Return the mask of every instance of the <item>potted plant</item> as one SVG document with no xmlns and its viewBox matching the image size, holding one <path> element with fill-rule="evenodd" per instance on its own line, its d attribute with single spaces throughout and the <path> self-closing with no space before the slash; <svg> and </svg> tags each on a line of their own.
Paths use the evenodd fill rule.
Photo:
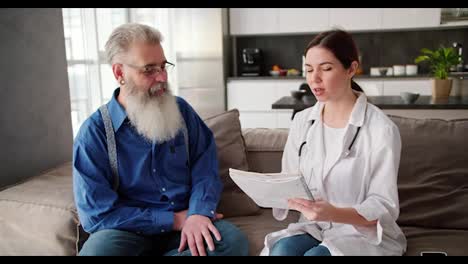
<svg viewBox="0 0 468 264">
<path fill-rule="evenodd" d="M 452 47 L 447 47 L 441 46 L 435 50 L 430 50 L 426 48 L 421 49 L 422 54 L 415 59 L 415 63 L 426 61 L 430 64 L 431 72 L 435 78 L 433 80 L 432 95 L 435 98 L 444 98 L 449 96 L 452 86 L 452 79 L 448 78 L 450 68 L 457 65 L 460 61 L 461 58 Z"/>
</svg>

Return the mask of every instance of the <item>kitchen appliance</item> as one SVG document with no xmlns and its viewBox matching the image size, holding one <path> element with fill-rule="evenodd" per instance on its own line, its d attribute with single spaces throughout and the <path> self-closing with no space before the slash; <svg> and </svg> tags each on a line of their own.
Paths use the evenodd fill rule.
<svg viewBox="0 0 468 264">
<path fill-rule="evenodd" d="M 244 48 L 242 51 L 242 58 L 240 68 L 241 76 L 260 76 L 263 69 L 263 58 L 262 51 L 258 48 Z"/>
<path fill-rule="evenodd" d="M 462 72 L 464 71 L 463 58 L 462 60 L 463 50 L 463 45 L 461 43 L 455 42 L 453 44 L 453 48 L 455 48 L 457 53 L 460 57 L 461 58 L 459 63 L 460 64 L 456 65 L 456 71 L 458 72 Z"/>
</svg>

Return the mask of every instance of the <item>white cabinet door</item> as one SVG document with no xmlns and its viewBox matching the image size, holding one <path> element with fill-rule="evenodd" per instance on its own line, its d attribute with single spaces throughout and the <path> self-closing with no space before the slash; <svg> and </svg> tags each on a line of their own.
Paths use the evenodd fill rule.
<svg viewBox="0 0 468 264">
<path fill-rule="evenodd" d="M 441 10 L 440 8 L 383 8 L 382 23 L 382 28 L 385 29 L 413 28 L 432 27 L 436 27 L 440 26 Z"/>
<path fill-rule="evenodd" d="M 239 120 L 240 118 L 241 127 L 242 129 L 247 128 L 276 128 L 277 126 L 277 114 L 271 111 L 268 112 L 264 111 L 239 111 L 240 113 Z"/>
<path fill-rule="evenodd" d="M 291 110 L 277 110 L 277 123 L 276 127 L 279 128 L 290 128 L 291 123 L 292 121 L 291 119 L 293 111 Z"/>
<path fill-rule="evenodd" d="M 384 80 L 384 95 L 389 96 L 393 96 L 400 95 L 401 92 L 407 92 L 418 93 L 421 95 L 431 95 L 431 90 L 432 82 L 430 79 L 424 80 L 403 80 Z"/>
<path fill-rule="evenodd" d="M 279 33 L 286 33 L 309 32 L 318 32 L 326 30 L 329 28 L 329 8 L 279 8 Z"/>
<path fill-rule="evenodd" d="M 367 96 L 379 96 L 383 95 L 383 81 L 381 80 L 358 80 L 360 79 L 354 81 L 364 90 L 364 91 Z"/>
<path fill-rule="evenodd" d="M 230 20 L 230 34 L 233 35 L 256 34 L 262 34 L 277 33 L 279 29 L 279 17 L 277 8 L 229 8 Z"/>
<path fill-rule="evenodd" d="M 342 28 L 346 30 L 372 30 L 381 28 L 382 20 L 382 8 L 330 8 L 330 26 Z"/>
<path fill-rule="evenodd" d="M 280 99 L 282 97 L 287 96 L 291 96 L 291 91 L 294 90 L 299 90 L 299 88 L 301 84 L 306 82 L 306 80 L 304 79 L 299 79 L 297 80 L 284 80 L 276 82 L 277 99 L 275 101 Z"/>
<path fill-rule="evenodd" d="M 261 111 L 271 110 L 271 105 L 278 99 L 276 85 L 278 81 L 272 80 L 233 80 L 227 82 L 228 98 L 228 109 L 236 108 L 240 110 Z"/>
</svg>

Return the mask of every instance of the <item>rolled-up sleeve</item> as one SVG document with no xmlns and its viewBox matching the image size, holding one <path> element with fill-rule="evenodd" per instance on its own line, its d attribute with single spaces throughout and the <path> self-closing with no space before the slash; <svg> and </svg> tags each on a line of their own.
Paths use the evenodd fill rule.
<svg viewBox="0 0 468 264">
<path fill-rule="evenodd" d="M 371 152 L 372 167 L 367 195 L 363 202 L 353 207 L 362 216 L 369 221 L 377 220 L 377 225 L 369 227 L 359 226 L 354 226 L 355 229 L 367 237 L 372 244 L 380 244 L 382 239 L 383 229 L 394 224 L 399 215 L 399 202 L 397 184 L 397 180 L 401 151 L 401 139 L 397 126 L 393 126 L 386 130 L 385 136 L 380 145 Z"/>
</svg>

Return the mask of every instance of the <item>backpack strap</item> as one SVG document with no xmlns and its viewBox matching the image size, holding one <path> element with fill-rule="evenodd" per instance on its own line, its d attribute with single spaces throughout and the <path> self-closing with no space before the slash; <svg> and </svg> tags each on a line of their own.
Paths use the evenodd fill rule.
<svg viewBox="0 0 468 264">
<path fill-rule="evenodd" d="M 107 105 L 102 105 L 99 109 L 101 113 L 105 127 L 107 144 L 108 150 L 108 155 L 113 176 L 114 180 L 113 181 L 113 191 L 117 191 L 119 184 L 119 177 L 117 159 L 117 154 L 116 147 L 115 136 L 110 115 L 108 110 Z"/>
</svg>

